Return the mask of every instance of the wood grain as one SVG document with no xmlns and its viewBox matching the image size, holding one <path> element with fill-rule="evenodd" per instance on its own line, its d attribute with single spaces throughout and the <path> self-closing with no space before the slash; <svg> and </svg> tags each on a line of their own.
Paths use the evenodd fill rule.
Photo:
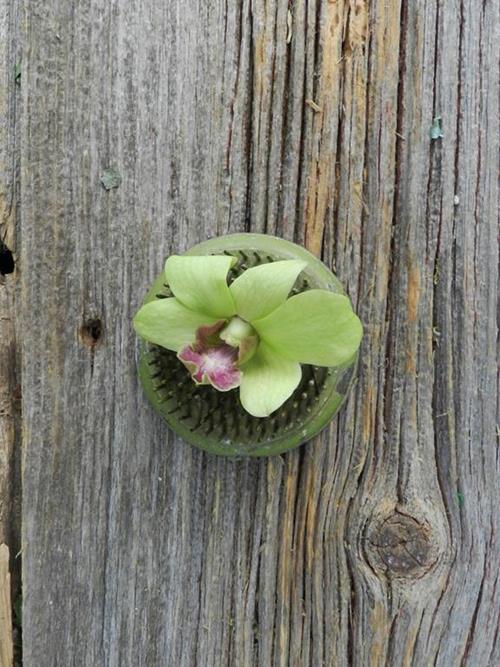
<svg viewBox="0 0 500 667">
<path fill-rule="evenodd" d="M 17 258 L 17 232 L 19 225 L 19 205 L 20 191 L 19 174 L 20 80 L 16 80 L 16 65 L 20 65 L 19 19 L 19 4 L 14 0 L 10 0 L 0 5 L 0 544 L 5 542 L 11 555 L 12 588 L 17 596 L 20 585 L 20 561 L 14 558 L 20 549 L 21 495 L 20 408 L 20 375 L 16 339 L 16 299 L 19 274 L 9 266 L 11 258 L 15 262 Z"/>
<path fill-rule="evenodd" d="M 12 619 L 11 606 L 11 593 L 9 563 L 9 550 L 6 544 L 0 544 L 0 667 L 12 667 L 13 663 Z"/>
<path fill-rule="evenodd" d="M 500 663 L 498 562 L 499 558 L 496 306 L 498 297 L 499 7 L 495 0 L 415 0 L 255 0 L 223 1 L 63 0 L 25 2 L 22 139 L 21 302 L 24 465 L 23 531 L 24 605 L 24 658 L 27 666 L 251 665 L 266 666 L 421 665 L 488 667 Z M 155 416 L 140 392 L 135 368 L 136 341 L 129 321 L 166 257 L 212 235 L 249 230 L 274 234 L 302 243 L 321 256 L 344 283 L 366 327 L 357 387 L 341 415 L 321 436 L 289 455 L 260 461 L 226 460 L 202 454 L 177 440 Z M 99 179 L 113 165 L 123 177 L 119 187 L 106 192 Z M 444 138 L 431 141 L 430 128 L 436 115 L 442 118 Z M 90 335 L 97 320 L 102 324 L 101 335 Z"/>
</svg>

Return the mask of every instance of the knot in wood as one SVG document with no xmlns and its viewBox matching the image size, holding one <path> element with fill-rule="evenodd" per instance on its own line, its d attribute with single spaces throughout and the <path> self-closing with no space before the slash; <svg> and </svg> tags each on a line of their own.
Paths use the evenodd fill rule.
<svg viewBox="0 0 500 667">
<path fill-rule="evenodd" d="M 396 510 L 374 526 L 368 537 L 368 556 L 370 563 L 375 571 L 383 571 L 387 576 L 417 579 L 428 573 L 436 562 L 438 557 L 437 549 L 430 526 L 426 522 L 421 522 L 415 518 L 399 512 Z"/>
<path fill-rule="evenodd" d="M 102 341 L 104 330 L 103 322 L 99 318 L 95 317 L 86 320 L 81 327 L 79 333 L 81 342 L 86 346 L 93 349 Z"/>
</svg>

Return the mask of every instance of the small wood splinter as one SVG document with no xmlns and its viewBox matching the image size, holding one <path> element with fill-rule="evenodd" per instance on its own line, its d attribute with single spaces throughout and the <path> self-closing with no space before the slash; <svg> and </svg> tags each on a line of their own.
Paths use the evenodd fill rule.
<svg viewBox="0 0 500 667">
<path fill-rule="evenodd" d="M 322 111 L 322 108 L 315 102 L 311 99 L 306 99 L 305 102 L 310 108 L 314 111 L 318 113 Z"/>
</svg>

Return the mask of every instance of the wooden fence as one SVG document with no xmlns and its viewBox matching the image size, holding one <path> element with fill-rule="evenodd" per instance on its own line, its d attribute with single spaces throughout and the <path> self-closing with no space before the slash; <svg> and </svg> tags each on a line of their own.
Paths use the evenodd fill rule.
<svg viewBox="0 0 500 667">
<path fill-rule="evenodd" d="M 22 558 L 24 664 L 30 667 L 352 666 L 499 666 L 500 553 L 496 311 L 498 290 L 499 0 L 28 0 L 5 0 L 0 9 L 0 229 L 5 270 L 12 250 L 15 270 L 0 277 L 0 350 L 1 538 L 9 544 L 13 577 Z M 341 278 L 365 326 L 358 384 L 341 414 L 318 438 L 290 454 L 263 460 L 228 460 L 203 454 L 175 438 L 146 403 L 137 380 L 132 316 L 167 255 L 214 235 L 250 230 L 294 239 L 322 258 Z M 100 179 L 110 167 L 120 174 L 119 187 L 105 190 Z M 22 553 L 18 560 L 20 463 L 22 445 Z"/>
</svg>

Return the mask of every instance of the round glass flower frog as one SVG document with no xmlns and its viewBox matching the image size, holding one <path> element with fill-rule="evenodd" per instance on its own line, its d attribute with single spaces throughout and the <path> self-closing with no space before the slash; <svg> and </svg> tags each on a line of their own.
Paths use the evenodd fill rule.
<svg viewBox="0 0 500 667">
<path fill-rule="evenodd" d="M 212 453 L 236 456 L 263 456 L 281 453 L 309 439 L 325 426 L 339 409 L 353 380 L 362 332 L 362 326 L 339 282 L 326 266 L 302 247 L 278 238 L 257 234 L 237 234 L 209 240 L 194 247 L 183 255 L 171 255 L 134 318 L 134 327 L 141 340 L 139 351 L 139 375 L 147 396 L 172 429 L 188 442 Z"/>
</svg>

